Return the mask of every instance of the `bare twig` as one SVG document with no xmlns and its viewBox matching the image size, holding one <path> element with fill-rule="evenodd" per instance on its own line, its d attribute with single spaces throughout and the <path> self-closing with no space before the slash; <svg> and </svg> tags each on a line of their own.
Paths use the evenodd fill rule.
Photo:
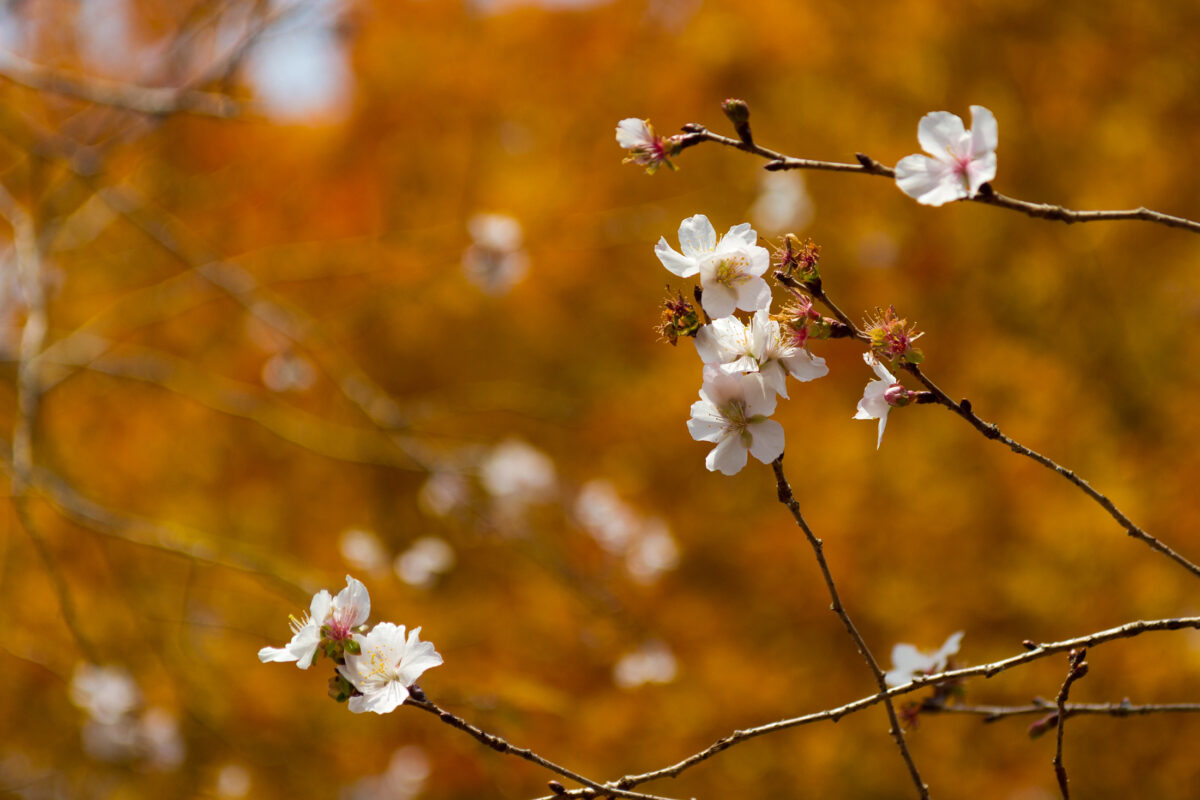
<svg viewBox="0 0 1200 800">
<path fill-rule="evenodd" d="M 1104 221 L 1141 220 L 1200 234 L 1200 222 L 1147 209 L 1078 211 L 1051 204 L 1034 203 L 1004 196 L 993 191 L 986 183 L 976 196 L 965 200 L 1013 210 L 1034 218 L 1060 221 L 1068 224 Z M 799 169 L 846 172 L 894 178 L 894 170 L 863 154 L 856 154 L 859 163 L 834 162 L 790 157 L 776 151 L 751 143 L 713 133 L 701 125 L 692 123 L 683 126 L 682 147 L 692 146 L 707 141 L 735 148 L 767 159 L 766 169 L 772 171 Z"/>
<path fill-rule="evenodd" d="M 1200 703 L 1132 704 L 1126 699 L 1115 703 L 1066 703 L 1062 713 L 1064 718 L 1087 715 L 1119 717 L 1141 716 L 1165 713 L 1200 713 Z M 983 722 L 990 723 L 1012 717 L 1046 713 L 1056 709 L 1055 703 L 1041 698 L 1035 698 L 1030 704 L 1012 706 L 924 703 L 920 708 L 921 713 L 966 715 L 981 716 Z"/>
<path fill-rule="evenodd" d="M 435 715 L 445 723 L 468 734 L 486 746 L 498 752 L 514 756 L 535 764 L 583 786 L 584 790 L 562 793 L 591 798 L 601 797 L 606 798 L 624 797 L 634 800 L 671 800 L 663 797 L 636 792 L 610 785 L 601 784 L 553 762 L 526 748 L 516 747 L 500 737 L 485 731 L 429 701 L 418 687 L 413 687 L 413 693 L 405 703 Z"/>
<path fill-rule="evenodd" d="M 1056 698 L 1056 705 L 1058 717 L 1056 747 L 1056 751 L 1053 761 L 1056 776 L 1063 800 L 1069 800 L 1068 779 L 1063 759 L 1063 748 L 1066 714 L 1065 707 L 1071 685 L 1077 680 L 1085 676 L 1088 670 L 1088 665 L 1085 660 L 1086 654 L 1086 648 L 1070 651 L 1068 673 Z"/>
<path fill-rule="evenodd" d="M 778 498 L 788 509 L 808 540 L 823 576 L 831 601 L 831 608 L 840 620 L 866 662 L 880 691 L 884 693 L 883 700 L 890 724 L 890 733 L 907 767 L 920 796 L 928 800 L 929 792 L 908 749 L 893 703 L 888 695 L 884 673 L 873 656 L 868 646 L 845 610 L 823 553 L 823 543 L 813 533 L 802 514 L 783 471 L 782 455 L 771 462 L 776 478 Z"/>
</svg>

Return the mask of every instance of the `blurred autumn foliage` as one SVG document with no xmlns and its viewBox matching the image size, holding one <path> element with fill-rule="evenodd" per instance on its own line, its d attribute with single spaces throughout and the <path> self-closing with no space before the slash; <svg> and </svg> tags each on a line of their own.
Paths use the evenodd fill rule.
<svg viewBox="0 0 1200 800">
<path fill-rule="evenodd" d="M 0 7 L 0 177 L 6 198 L 0 273 L 0 426 L 11 493 L 0 554 L 0 791 L 23 797 L 538 797 L 552 774 L 490 750 L 415 709 L 356 716 L 324 696 L 331 666 L 260 665 L 256 651 L 288 640 L 287 617 L 351 573 L 370 588 L 373 618 L 419 627 L 446 660 L 420 679 L 427 696 L 476 724 L 597 780 L 667 766 L 737 729 L 835 706 L 875 692 L 871 676 L 833 613 L 810 551 L 777 497 L 770 468 L 755 461 L 733 478 L 708 472 L 684 425 L 701 380 L 693 344 L 666 347 L 653 332 L 668 279 L 652 249 L 688 215 L 706 213 L 720 231 L 749 219 L 764 239 L 792 231 L 820 242 L 825 288 L 854 319 L 889 303 L 924 330 L 925 371 L 1007 433 L 1080 473 L 1145 528 L 1193 559 L 1199 556 L 1200 236 L 1135 221 L 1066 226 L 972 203 L 922 208 L 883 179 L 826 173 L 765 174 L 761 160 L 713 145 L 693 147 L 653 178 L 622 162 L 613 127 L 622 117 L 648 117 L 664 135 L 691 121 L 729 134 L 719 101 L 745 98 L 757 140 L 790 155 L 848 161 L 860 150 L 888 165 L 916 150 L 916 122 L 926 111 L 986 105 L 999 119 L 998 192 L 1078 208 L 1148 208 L 1198 218 L 1200 6 L 1186 2 L 734 3 L 727 0 L 289 1 L 11 0 Z M 932 649 L 962 629 L 958 664 L 977 664 L 1131 620 L 1200 614 L 1195 578 L 1134 540 L 1066 481 L 992 443 L 935 405 L 895 409 L 878 452 L 874 425 L 850 419 L 870 373 L 853 343 L 816 342 L 832 373 L 780 402 L 789 476 L 857 625 L 883 664 L 897 641 Z M 905 797 L 913 791 L 878 708 L 753 740 L 645 792 L 679 797 Z M 1067 728 L 1065 759 L 1078 797 L 1195 797 L 1200 790 L 1200 715 L 1076 718 Z M 1029 739 L 1025 721 L 922 715 L 906 737 L 934 797 L 1056 798 L 1051 738 Z M 1095 647 L 1072 701 L 1200 701 L 1200 633 L 1179 630 Z M 1053 657 L 964 687 L 969 702 L 1014 705 L 1058 692 L 1067 660 Z"/>
</svg>

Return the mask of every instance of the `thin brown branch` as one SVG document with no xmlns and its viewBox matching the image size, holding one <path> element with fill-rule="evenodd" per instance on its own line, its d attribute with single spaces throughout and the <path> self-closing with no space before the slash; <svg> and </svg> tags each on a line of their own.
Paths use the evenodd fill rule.
<svg viewBox="0 0 1200 800">
<path fill-rule="evenodd" d="M 735 731 L 706 748 L 691 755 L 672 765 L 645 773 L 628 775 L 610 783 L 625 788 L 631 788 L 650 781 L 677 776 L 723 751 L 756 737 L 823 721 L 834 722 L 882 702 L 886 699 L 908 694 L 934 684 L 974 677 L 990 678 L 1007 670 L 1059 653 L 1082 647 L 1092 647 L 1122 638 L 1131 638 L 1153 631 L 1193 629 L 1200 630 L 1200 616 L 1132 622 L 1113 628 L 1058 642 L 1035 644 L 1018 654 L 995 662 L 916 677 L 909 683 L 850 702 L 838 707 Z"/>
<path fill-rule="evenodd" d="M 1060 221 L 1068 224 L 1107 221 L 1145 221 L 1200 234 L 1200 222 L 1147 209 L 1143 207 L 1125 210 L 1100 210 L 1078 211 L 1051 204 L 1034 203 L 1004 196 L 992 190 L 986 183 L 977 195 L 958 202 L 975 202 L 1016 211 L 1034 218 Z M 766 159 L 765 169 L 772 171 L 799 169 L 858 173 L 894 179 L 894 170 L 863 154 L 856 154 L 859 163 L 834 162 L 790 157 L 771 149 L 714 133 L 701 125 L 692 123 L 683 126 L 682 147 L 688 147 L 707 141 L 738 149 Z"/>
<path fill-rule="evenodd" d="M 1065 707 L 1072 684 L 1087 674 L 1089 664 L 1085 661 L 1086 653 L 1086 647 L 1070 651 L 1068 673 L 1056 698 L 1056 704 L 1058 719 L 1056 738 L 1056 750 L 1053 762 L 1058 783 L 1063 800 L 1069 800 L 1068 778 L 1063 759 L 1063 749 L 1066 715 Z"/>
<path fill-rule="evenodd" d="M 186 113 L 223 118 L 235 118 L 241 113 L 241 105 L 231 97 L 184 88 L 152 87 L 128 84 L 91 77 L 74 76 L 33 63 L 10 52 L 0 51 L 0 76 L 29 89 L 68 96 L 91 103 L 154 116 L 165 116 L 180 113 Z"/>
<path fill-rule="evenodd" d="M 433 714 L 450 726 L 466 733 L 484 745 L 498 752 L 516 757 L 534 764 L 585 787 L 583 791 L 567 792 L 562 793 L 591 798 L 612 798 L 621 797 L 633 800 L 672 800 L 664 797 L 636 792 L 610 785 L 601 784 L 547 759 L 529 749 L 515 746 L 498 736 L 487 732 L 429 701 L 417 687 L 413 687 L 414 691 L 405 704 Z"/>
<path fill-rule="evenodd" d="M 864 640 L 844 608 L 823 552 L 823 543 L 813 533 L 803 516 L 783 471 L 783 455 L 771 462 L 776 478 L 778 498 L 788 509 L 808 540 L 823 576 L 831 601 L 831 608 L 839 618 L 867 664 L 883 697 L 883 701 L 890 723 L 889 731 L 909 771 L 911 778 L 921 798 L 928 800 L 929 792 L 909 751 L 893 703 L 887 693 L 885 676 Z"/>
<path fill-rule="evenodd" d="M 1165 713 L 1200 713 L 1200 703 L 1131 704 L 1127 699 L 1114 703 L 1066 703 L 1063 710 L 1064 718 L 1089 715 L 1119 717 L 1143 716 Z M 1041 698 L 1035 698 L 1030 704 L 1009 706 L 926 703 L 921 706 L 920 713 L 982 716 L 983 722 L 989 723 L 1012 717 L 1039 714 L 1057 710 L 1055 703 Z"/>
</svg>

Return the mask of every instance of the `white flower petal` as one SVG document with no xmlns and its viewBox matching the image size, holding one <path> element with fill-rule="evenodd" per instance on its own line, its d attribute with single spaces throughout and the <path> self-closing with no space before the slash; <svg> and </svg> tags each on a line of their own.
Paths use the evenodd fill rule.
<svg viewBox="0 0 1200 800">
<path fill-rule="evenodd" d="M 750 424 L 747 429 L 753 438 L 749 450 L 757 459 L 764 463 L 770 463 L 780 456 L 784 450 L 784 428 L 776 421 L 770 419 Z"/>
<path fill-rule="evenodd" d="M 886 381 L 890 384 L 898 382 L 895 376 L 869 351 L 863 354 L 864 361 L 870 366 L 880 380 Z"/>
<path fill-rule="evenodd" d="M 994 114 L 987 108 L 977 105 L 971 105 L 970 110 L 972 115 L 971 138 L 973 156 L 978 157 L 985 153 L 992 152 L 998 147 L 998 126 Z"/>
<path fill-rule="evenodd" d="M 961 118 L 949 112 L 943 111 L 929 112 L 920 120 L 918 128 L 918 141 L 925 151 L 939 160 L 949 157 L 949 150 L 955 148 L 962 142 L 965 132 Z"/>
<path fill-rule="evenodd" d="M 432 643 L 420 641 L 419 636 L 421 628 L 417 627 L 409 633 L 399 671 L 400 682 L 405 686 L 410 686 L 415 683 L 424 671 L 444 663 L 441 655 L 437 653 Z"/>
<path fill-rule="evenodd" d="M 895 180 L 901 190 L 922 204 L 935 206 L 939 206 L 967 196 L 967 189 L 955 176 L 953 166 L 923 155 L 910 155 L 898 162 L 895 168 Z"/>
<path fill-rule="evenodd" d="M 775 393 L 754 375 L 739 376 L 742 383 L 742 391 L 745 398 L 747 416 L 759 416 L 767 417 L 774 413 L 777 403 L 777 398 Z"/>
<path fill-rule="evenodd" d="M 738 294 L 725 285 L 714 282 L 710 285 L 704 287 L 702 298 L 702 307 L 714 320 L 732 315 L 738 306 Z"/>
<path fill-rule="evenodd" d="M 719 471 L 723 474 L 728 475 L 736 474 L 746 465 L 748 458 L 748 451 L 738 435 L 732 435 L 722 439 L 706 458 L 706 466 L 709 471 Z"/>
<path fill-rule="evenodd" d="M 360 696 L 351 697 L 348 702 L 349 710 L 355 713 L 373 712 L 379 714 L 389 713 L 404 703 L 410 695 L 408 689 L 395 681 L 388 681 L 377 689 L 365 692 Z"/>
<path fill-rule="evenodd" d="M 782 363 L 793 377 L 802 382 L 810 381 L 824 376 L 830 373 L 825 358 L 814 356 L 802 348 L 793 355 L 783 358 Z"/>
<path fill-rule="evenodd" d="M 769 308 L 772 298 L 770 287 L 762 277 L 752 277 L 740 286 L 737 293 L 736 307 L 742 310 L 751 312 Z M 707 299 L 708 291 L 706 290 L 703 298 Z"/>
<path fill-rule="evenodd" d="M 680 277 L 691 277 L 699 272 L 699 264 L 696 260 L 682 255 L 669 246 L 665 237 L 661 237 L 655 248 L 655 253 L 665 268 L 672 273 Z"/>
<path fill-rule="evenodd" d="M 780 361 L 772 361 L 760 366 L 758 374 L 765 390 L 788 399 L 786 384 L 786 373 Z"/>
<path fill-rule="evenodd" d="M 749 248 L 757 245 L 758 237 L 757 233 L 753 230 L 750 223 L 746 222 L 731 227 L 722 240 L 722 244 L 728 243 L 740 249 L 743 247 Z"/>
<path fill-rule="evenodd" d="M 996 172 L 996 156 L 994 152 L 990 152 L 973 160 L 967 165 L 967 175 L 969 196 L 974 197 L 982 185 L 994 179 Z"/>
<path fill-rule="evenodd" d="M 272 662 L 289 662 L 296 661 L 297 657 L 286 648 L 264 647 L 258 652 L 258 656 L 261 662 L 265 663 Z"/>
<path fill-rule="evenodd" d="M 679 238 L 682 251 L 685 256 L 695 259 L 711 254 L 715 249 L 717 244 L 716 231 L 706 216 L 702 214 L 697 214 L 682 221 L 679 230 Z"/>
<path fill-rule="evenodd" d="M 346 576 L 347 586 L 337 596 L 334 601 L 334 606 L 340 610 L 345 609 L 349 614 L 348 627 L 356 627 L 365 623 L 369 617 L 370 609 L 370 603 L 369 594 L 364 584 L 351 576 Z"/>
<path fill-rule="evenodd" d="M 630 150 L 649 145 L 653 143 L 653 136 L 646 121 L 638 118 L 626 118 L 619 122 L 616 129 L 616 139 L 620 147 Z"/>
</svg>

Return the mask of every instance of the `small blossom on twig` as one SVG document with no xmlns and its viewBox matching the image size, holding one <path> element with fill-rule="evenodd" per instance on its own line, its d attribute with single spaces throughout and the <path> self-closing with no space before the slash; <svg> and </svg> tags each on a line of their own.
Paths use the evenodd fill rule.
<svg viewBox="0 0 1200 800">
<path fill-rule="evenodd" d="M 762 276 L 771 264 L 767 249 L 757 245 L 757 235 L 748 222 L 733 226 L 718 242 L 715 229 L 705 215 L 698 214 L 683 220 L 678 231 L 682 253 L 675 251 L 662 236 L 654 251 L 667 270 L 680 277 L 699 275 L 703 291 L 701 306 L 714 319 L 729 316 L 737 309 L 750 312 L 769 307 L 771 300 L 770 288 Z"/>
<path fill-rule="evenodd" d="M 725 317 L 701 328 L 695 339 L 697 351 L 705 363 L 718 366 L 722 371 L 730 374 L 742 372 L 756 373 L 766 386 L 787 399 L 785 371 L 799 381 L 806 382 L 827 375 L 829 370 L 824 359 L 812 355 L 804 346 L 796 346 L 791 338 L 784 335 L 779 321 L 772 319 L 766 309 L 756 311 L 748 327 L 735 317 Z"/>
<path fill-rule="evenodd" d="M 694 440 L 718 443 L 706 458 L 706 468 L 728 475 L 736 474 L 745 466 L 749 452 L 764 463 L 770 463 L 782 453 L 784 448 L 784 431 L 779 423 L 768 418 L 775 410 L 776 396 L 753 375 L 727 374 L 712 366 L 706 366 L 704 372 L 704 379 L 700 394 L 701 399 L 692 405 L 688 429 Z"/>
<path fill-rule="evenodd" d="M 925 334 L 917 332 L 915 323 L 910 325 L 906 319 L 899 318 L 894 307 L 890 306 L 886 309 L 876 308 L 874 315 L 865 320 L 864 327 L 871 340 L 872 350 L 881 357 L 894 361 L 899 360 L 906 363 L 919 364 L 923 362 L 923 354 L 921 350 L 913 346 L 913 342 Z"/>
<path fill-rule="evenodd" d="M 918 140 L 929 156 L 914 154 L 900 160 L 895 167 L 895 180 L 900 189 L 923 204 L 937 206 L 956 200 L 976 196 L 982 185 L 995 178 L 998 137 L 996 118 L 987 108 L 973 104 L 970 108 L 972 115 L 972 130 L 966 130 L 960 117 L 945 111 L 930 112 L 921 119 L 918 129 Z"/>
<path fill-rule="evenodd" d="M 864 360 L 874 371 L 879 379 L 869 382 L 865 389 L 863 397 L 859 402 L 854 419 L 879 419 L 877 449 L 880 445 L 888 414 L 893 406 L 905 405 L 912 399 L 911 395 L 883 365 L 868 351 L 863 354 Z"/>
<path fill-rule="evenodd" d="M 911 644 L 901 643 L 895 645 L 892 652 L 893 669 L 885 673 L 885 682 L 890 686 L 900 686 L 911 682 L 916 676 L 937 673 L 945 670 L 951 656 L 957 653 L 964 633 L 961 631 L 951 634 L 939 650 L 933 653 L 924 653 Z"/>
<path fill-rule="evenodd" d="M 846 327 L 837 321 L 823 317 L 816 309 L 810 297 L 796 291 L 794 302 L 784 307 L 781 313 L 773 317 L 780 322 L 781 336 L 794 347 L 804 347 L 809 339 L 827 339 L 832 337 L 835 325 Z"/>
<path fill-rule="evenodd" d="M 678 153 L 678 144 L 677 137 L 660 137 L 656 135 L 647 120 L 635 118 L 626 118 L 619 122 L 616 129 L 616 138 L 618 145 L 629 151 L 629 155 L 625 160 L 625 164 L 630 162 L 646 167 L 647 174 L 652 174 L 664 165 L 673 170 L 677 169 L 668 158 Z"/>
<path fill-rule="evenodd" d="M 348 652 L 353 646 L 352 635 L 355 628 L 364 624 L 369 616 L 370 602 L 366 586 L 347 574 L 347 586 L 333 598 L 327 590 L 320 590 L 312 599 L 309 614 L 299 619 L 293 616 L 289 620 L 294 637 L 283 648 L 265 647 L 259 651 L 258 656 L 262 662 L 285 662 L 296 661 L 299 668 L 306 669 L 311 665 L 323 643 L 345 646 Z"/>
<path fill-rule="evenodd" d="M 810 238 L 802 242 L 793 233 L 783 236 L 783 247 L 777 250 L 775 256 L 776 268 L 806 284 L 816 287 L 820 286 L 819 262 L 821 247 Z"/>
<path fill-rule="evenodd" d="M 361 653 L 357 654 L 346 652 L 345 664 L 339 665 L 338 672 L 360 693 L 349 698 L 349 708 L 353 713 L 373 712 L 378 714 L 389 713 L 408 699 L 412 686 L 424 671 L 444 663 L 441 655 L 436 652 L 432 644 L 419 639 L 420 628 L 414 628 L 405 639 L 405 627 L 388 622 L 380 622 L 366 635 L 355 635 Z"/>
</svg>

